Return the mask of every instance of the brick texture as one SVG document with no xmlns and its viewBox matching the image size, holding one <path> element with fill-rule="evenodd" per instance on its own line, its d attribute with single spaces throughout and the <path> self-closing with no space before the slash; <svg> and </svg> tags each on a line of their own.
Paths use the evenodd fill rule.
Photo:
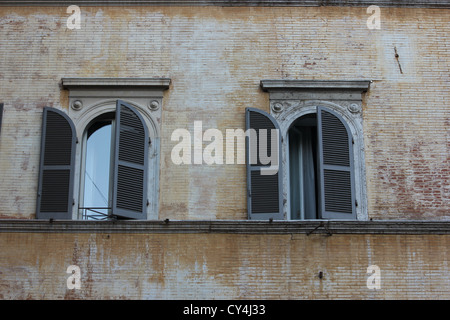
<svg viewBox="0 0 450 320">
<path fill-rule="evenodd" d="M 243 165 L 197 166 L 176 166 L 171 162 L 170 153 L 175 144 L 169 139 L 175 128 L 192 129 L 194 120 L 203 120 L 203 129 L 216 128 L 224 132 L 228 128 L 244 128 L 244 107 L 268 108 L 268 97 L 258 87 L 260 79 L 370 79 L 374 81 L 364 101 L 364 120 L 369 210 L 369 216 L 376 219 L 449 219 L 449 213 L 449 90 L 449 20 L 447 10 L 381 8 L 381 30 L 369 30 L 366 25 L 368 15 L 363 8 L 322 7 L 272 8 L 169 7 L 81 8 L 81 30 L 71 30 L 66 27 L 67 14 L 64 8 L 1 8 L 0 13 L 0 96 L 5 108 L 0 144 L 0 217 L 34 218 L 42 106 L 46 105 L 64 109 L 68 108 L 67 92 L 58 87 L 61 77 L 170 77 L 173 82 L 164 99 L 161 150 L 160 218 L 201 219 L 240 219 L 246 217 L 245 178 Z"/>
<path fill-rule="evenodd" d="M 164 97 L 162 113 L 159 219 L 247 219 L 245 165 L 174 165 L 169 156 L 176 143 L 169 140 L 174 129 L 183 128 L 193 131 L 194 120 L 202 121 L 204 130 L 215 127 L 220 130 L 244 128 L 245 107 L 255 107 L 268 111 L 268 95 L 259 88 L 260 79 L 374 80 L 363 104 L 369 218 L 448 220 L 450 216 L 450 115 L 449 111 L 450 27 L 448 9 L 381 8 L 381 30 L 368 30 L 366 8 L 342 7 L 250 8 L 194 7 L 81 7 L 81 30 L 70 30 L 65 26 L 68 15 L 65 7 L 0 7 L 0 101 L 5 103 L 0 138 L 0 218 L 34 219 L 35 211 L 42 109 L 45 105 L 68 110 L 68 93 L 58 87 L 62 77 L 169 77 L 173 82 Z M 448 236 L 332 235 L 204 235 L 182 234 L 160 235 L 5 233 L 0 235 L 0 297 L 4 299 L 19 298 L 157 298 L 335 298 L 354 299 L 364 298 L 449 299 Z M 66 268 L 73 263 L 82 268 L 81 290 L 68 290 Z M 381 290 L 366 289 L 367 267 L 372 264 L 381 267 Z"/>
<path fill-rule="evenodd" d="M 0 281 L 0 298 L 7 299 L 235 299 L 450 299 L 450 282 L 448 275 L 449 236 L 347 235 L 256 235 L 186 234 L 136 234 L 132 236 L 125 234 L 10 234 L 0 235 L 0 266 L 2 274 Z M 79 265 L 81 276 L 81 289 L 67 289 L 67 281 L 70 275 L 65 272 L 70 265 Z M 368 289 L 367 282 L 369 275 L 366 268 L 376 264 L 380 269 L 381 289 Z M 319 278 L 320 271 L 324 277 Z"/>
</svg>

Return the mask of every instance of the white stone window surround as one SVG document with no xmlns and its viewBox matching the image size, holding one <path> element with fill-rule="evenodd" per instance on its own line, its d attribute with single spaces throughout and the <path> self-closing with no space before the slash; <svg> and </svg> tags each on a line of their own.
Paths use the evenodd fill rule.
<svg viewBox="0 0 450 320">
<path fill-rule="evenodd" d="M 318 106 L 326 107 L 338 113 L 347 123 L 351 131 L 354 140 L 353 151 L 354 161 L 355 195 L 357 203 L 356 212 L 357 220 L 362 221 L 368 220 L 367 195 L 364 143 L 362 108 L 363 93 L 368 91 L 371 81 L 369 80 L 261 80 L 260 85 L 263 91 L 269 92 L 270 108 L 270 113 L 276 120 L 280 127 L 282 142 L 281 150 L 282 156 L 283 206 L 284 215 L 286 220 L 290 220 L 289 183 L 288 131 L 294 121 L 304 115 L 316 112 Z"/>
<path fill-rule="evenodd" d="M 62 78 L 61 87 L 69 91 L 69 109 L 68 114 L 76 127 L 77 141 L 75 161 L 74 200 L 72 220 L 80 220 L 79 205 L 81 188 L 82 160 L 84 147 L 83 139 L 87 126 L 99 115 L 110 112 L 115 112 L 117 99 L 125 101 L 137 109 L 143 117 L 148 130 L 151 142 L 149 152 L 149 164 L 147 182 L 148 186 L 147 198 L 149 202 L 147 209 L 147 220 L 158 220 L 159 204 L 159 178 L 160 156 L 161 110 L 164 90 L 168 89 L 171 80 L 167 78 Z"/>
</svg>

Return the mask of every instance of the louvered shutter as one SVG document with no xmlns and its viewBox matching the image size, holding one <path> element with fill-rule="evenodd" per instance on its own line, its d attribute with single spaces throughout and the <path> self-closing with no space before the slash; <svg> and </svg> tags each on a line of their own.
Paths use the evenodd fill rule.
<svg viewBox="0 0 450 320">
<path fill-rule="evenodd" d="M 321 202 L 319 214 L 322 219 L 356 219 L 355 201 L 353 163 L 353 150 L 351 133 L 347 125 L 338 114 L 322 107 L 317 107 L 318 125 L 319 166 Z"/>
<path fill-rule="evenodd" d="M 130 105 L 118 99 L 116 111 L 115 146 L 113 169 L 113 199 L 112 214 L 121 217 L 136 219 L 146 219 L 147 195 L 147 180 L 148 146 L 149 142 L 148 133 L 145 123 L 142 117 L 136 109 Z"/>
<path fill-rule="evenodd" d="M 1 131 L 2 118 L 3 114 L 3 105 L 5 104 L 1 103 L 0 104 L 0 133 Z"/>
<path fill-rule="evenodd" d="M 76 133 L 72 120 L 63 112 L 56 109 L 45 107 L 43 113 L 39 175 L 36 217 L 39 219 L 71 219 L 72 215 L 74 171 L 76 137 Z"/>
<path fill-rule="evenodd" d="M 248 218 L 254 220 L 278 219 L 283 219 L 282 206 L 282 195 L 281 166 L 281 138 L 278 124 L 274 118 L 269 114 L 261 110 L 253 108 L 246 108 L 246 157 L 247 179 L 247 200 Z M 274 167 L 273 164 L 261 162 L 260 140 L 262 136 L 261 129 L 266 129 L 267 141 L 267 155 L 270 156 L 273 151 L 277 153 L 277 162 Z M 271 138 L 274 133 L 272 129 L 278 130 L 277 150 L 272 150 L 271 143 Z M 276 169 L 270 172 L 271 165 Z"/>
</svg>

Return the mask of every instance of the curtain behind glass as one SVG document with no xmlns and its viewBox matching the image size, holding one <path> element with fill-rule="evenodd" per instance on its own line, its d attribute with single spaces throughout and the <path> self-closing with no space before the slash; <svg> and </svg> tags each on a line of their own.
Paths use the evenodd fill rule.
<svg viewBox="0 0 450 320">
<path fill-rule="evenodd" d="M 301 150 L 302 148 L 303 159 L 301 164 L 303 168 L 303 181 L 304 189 L 303 187 L 304 209 L 305 219 L 316 219 L 316 196 L 315 169 L 314 152 L 313 143 L 316 131 L 314 127 L 301 127 L 302 131 L 302 143 Z"/>
<path fill-rule="evenodd" d="M 316 186 L 315 159 L 314 155 L 315 149 L 314 144 L 315 142 L 316 126 L 293 126 L 289 132 L 289 166 L 290 188 L 290 197 L 291 219 L 316 219 Z"/>
</svg>

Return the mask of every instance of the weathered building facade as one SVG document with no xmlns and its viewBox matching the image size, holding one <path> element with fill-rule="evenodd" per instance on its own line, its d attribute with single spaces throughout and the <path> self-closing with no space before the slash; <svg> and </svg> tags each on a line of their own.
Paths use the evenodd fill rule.
<svg viewBox="0 0 450 320">
<path fill-rule="evenodd" d="M 0 298 L 8 299 L 449 299 L 450 197 L 450 127 L 449 88 L 450 80 L 449 1 L 388 1 L 186 1 L 139 1 L 116 6 L 104 1 L 77 3 L 33 1 L 0 1 L 0 111 Z M 279 137 L 271 147 L 276 174 L 263 175 L 267 162 L 250 164 L 252 154 L 244 140 L 231 134 L 250 129 L 278 129 Z M 87 173 L 91 162 L 96 164 L 95 148 L 107 163 L 106 188 Z M 68 266 L 78 266 L 80 288 L 70 288 Z M 89 150 L 89 143 L 102 128 L 110 130 L 107 137 Z M 88 198 L 104 198 L 104 208 L 97 209 L 97 202 Z"/>
</svg>

